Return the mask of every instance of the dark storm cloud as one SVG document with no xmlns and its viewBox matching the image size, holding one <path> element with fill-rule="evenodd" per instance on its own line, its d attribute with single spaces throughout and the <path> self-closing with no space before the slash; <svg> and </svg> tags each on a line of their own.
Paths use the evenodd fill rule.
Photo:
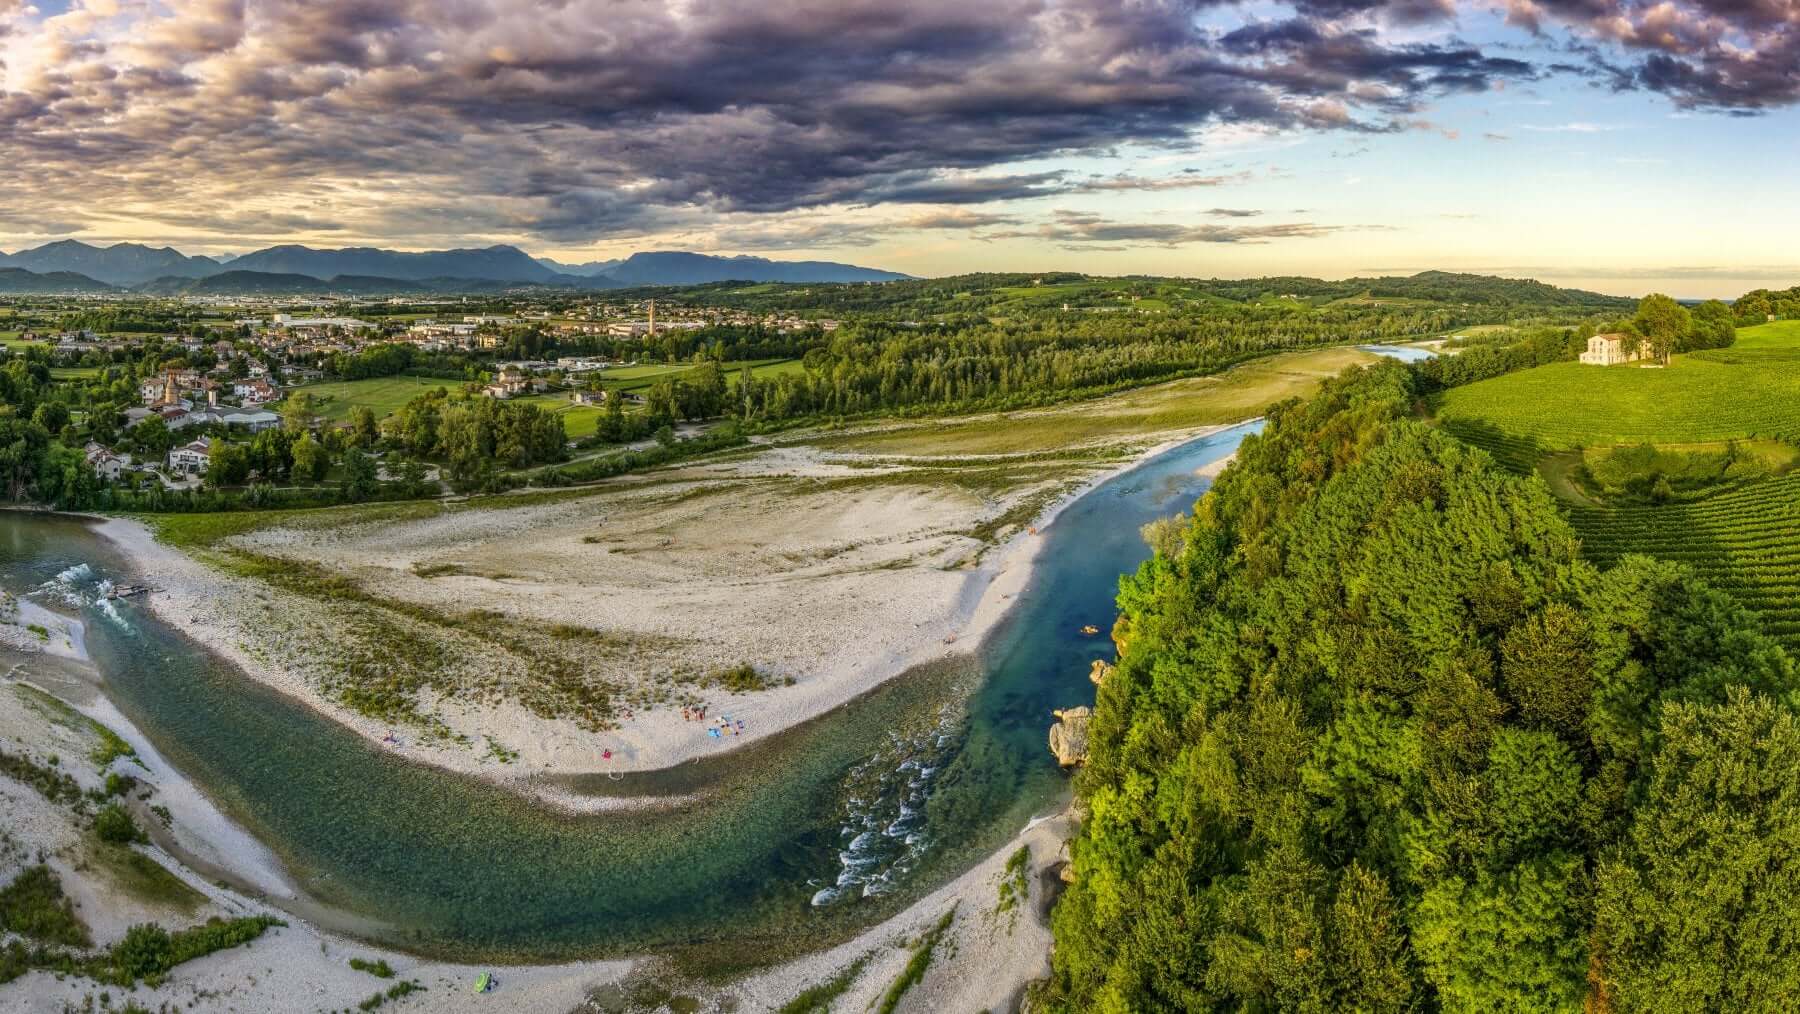
<svg viewBox="0 0 1800 1014">
<path fill-rule="evenodd" d="M 1800 100 L 1795 0 L 1505 0 L 1509 20 L 1529 32 L 1562 25 L 1589 51 L 1547 68 L 1455 39 L 1449 0 L 1295 0 L 1276 18 L 1218 30 L 1224 0 L 555 0 L 164 0 L 157 4 L 95 3 L 52 18 L 28 13 L 19 0 L 0 0 L 0 38 L 12 36 L 0 105 L 0 192 L 39 209 L 43 220 L 86 221 L 96 206 L 111 214 L 275 224 L 283 216 L 422 237 L 490 232 L 576 240 L 685 228 L 737 216 L 788 215 L 824 207 L 932 204 L 952 208 L 1030 199 L 1211 187 L 1237 178 L 1202 174 L 1097 177 L 1036 168 L 1053 159 L 1147 147 L 1187 152 L 1210 127 L 1382 133 L 1423 128 L 1429 102 L 1554 73 L 1584 73 L 1605 87 L 1659 90 L 1684 106 L 1751 111 Z"/>
<path fill-rule="evenodd" d="M 1010 163 L 1138 145 L 1191 147 L 1195 131 L 1227 123 L 1290 129 L 1396 130 L 1430 98 L 1533 74 L 1531 67 L 1455 45 L 1385 45 L 1374 28 L 1343 28 L 1335 19 L 1375 14 L 1410 23 L 1442 15 L 1437 3 L 1310 4 L 1277 29 L 1221 35 L 1196 20 L 1203 5 L 1189 0 L 913 0 L 701 0 L 675 5 L 647 0 L 565 0 L 550 4 L 480 0 L 169 0 L 168 9 L 131 6 L 120 16 L 83 12 L 30 23 L 36 58 L 0 99 L 0 142 L 13 154 L 0 179 L 10 193 L 48 193 L 34 181 L 60 174 L 81 193 L 119 206 L 228 208 L 280 195 L 299 203 L 325 199 L 365 222 L 439 209 L 448 219 L 563 238 L 619 233 L 664 220 L 665 213 L 768 213 L 839 204 L 972 204 L 1083 193 L 1204 187 L 1212 182 L 993 171 Z"/>
<path fill-rule="evenodd" d="M 1648 90 L 1666 94 L 1680 107 L 1747 114 L 1800 102 L 1800 5 L 1791 0 L 1552 0 L 1506 0 L 1509 22 L 1541 34 L 1549 25 L 1564 25 L 1586 43 L 1572 48 L 1587 58 L 1583 63 L 1556 68 L 1589 76 L 1616 90 Z M 1612 57 L 1610 50 L 1624 54 L 1622 59 Z"/>
</svg>

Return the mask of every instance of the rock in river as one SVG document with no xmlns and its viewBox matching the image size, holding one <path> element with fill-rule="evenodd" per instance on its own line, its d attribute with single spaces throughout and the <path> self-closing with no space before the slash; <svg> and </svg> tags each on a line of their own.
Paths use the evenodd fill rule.
<svg viewBox="0 0 1800 1014">
<path fill-rule="evenodd" d="M 1058 722 L 1049 729 L 1049 746 L 1061 766 L 1067 768 L 1085 763 L 1088 747 L 1088 729 L 1093 709 L 1083 706 L 1074 708 L 1052 711 Z"/>
</svg>

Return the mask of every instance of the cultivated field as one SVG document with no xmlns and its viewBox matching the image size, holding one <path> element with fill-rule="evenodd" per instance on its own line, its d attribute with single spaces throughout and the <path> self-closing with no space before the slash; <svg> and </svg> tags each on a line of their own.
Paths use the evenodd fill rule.
<svg viewBox="0 0 1800 1014">
<path fill-rule="evenodd" d="M 1534 443 L 1543 451 L 1588 446 L 1641 443 L 1701 443 L 1757 436 L 1800 439 L 1800 357 L 1785 359 L 1783 349 L 1760 350 L 1768 359 L 1753 364 L 1718 360 L 1759 350 L 1732 350 L 1677 356 L 1667 369 L 1600 368 L 1572 363 L 1557 363 L 1450 390 L 1437 402 L 1436 415 L 1446 427 L 1477 444 L 1495 449 L 1498 457 L 1516 459 L 1515 441 Z"/>
<path fill-rule="evenodd" d="M 1800 536 L 1800 475 L 1788 475 L 1732 489 L 1693 503 L 1607 509 L 1574 508 L 1570 515 L 1583 541 L 1584 551 L 1599 563 L 1609 564 L 1625 553 L 1644 553 L 1687 566 L 1761 615 L 1768 631 L 1791 649 L 1800 647 Z"/>
<path fill-rule="evenodd" d="M 1794 443 L 1800 440 L 1800 321 L 1783 321 L 1741 329 L 1734 347 L 1678 356 L 1668 369 L 1598 368 L 1563 362 L 1448 391 L 1436 408 L 1439 421 L 1460 437 L 1485 448 L 1515 471 L 1539 470 L 1570 506 L 1570 515 L 1589 557 L 1606 566 L 1627 553 L 1643 553 L 1686 565 L 1763 616 L 1769 632 L 1794 649 L 1800 645 L 1800 473 L 1793 473 Z M 1698 460 L 1723 451 L 1735 439 L 1735 453 L 1746 462 L 1720 475 L 1716 489 L 1691 497 L 1681 493 L 1677 475 L 1675 502 L 1629 504 L 1597 498 L 1573 473 L 1580 464 L 1603 480 L 1616 445 L 1656 444 L 1659 456 Z M 1546 453 L 1582 446 L 1585 454 Z"/>
</svg>

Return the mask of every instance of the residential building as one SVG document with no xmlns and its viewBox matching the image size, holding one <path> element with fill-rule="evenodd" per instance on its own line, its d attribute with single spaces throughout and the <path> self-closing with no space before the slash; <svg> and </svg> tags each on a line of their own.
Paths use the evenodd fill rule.
<svg viewBox="0 0 1800 1014">
<path fill-rule="evenodd" d="M 232 392 L 244 405 L 257 405 L 264 404 L 277 400 L 280 395 L 279 391 L 263 379 L 241 379 L 232 382 Z"/>
<path fill-rule="evenodd" d="M 108 480 L 116 480 L 129 464 L 129 457 L 116 454 L 109 449 L 94 441 L 89 441 L 84 448 L 86 462 L 93 470 L 96 477 Z"/>
<path fill-rule="evenodd" d="M 1608 366 L 1650 359 L 1652 355 L 1648 341 L 1637 339 L 1634 349 L 1632 337 L 1623 334 L 1609 333 L 1594 336 L 1588 339 L 1586 351 L 1580 354 L 1579 360 L 1582 364 Z"/>
<path fill-rule="evenodd" d="M 203 439 L 170 450 L 168 457 L 168 467 L 175 472 L 185 474 L 204 474 L 210 466 L 211 442 Z"/>
</svg>

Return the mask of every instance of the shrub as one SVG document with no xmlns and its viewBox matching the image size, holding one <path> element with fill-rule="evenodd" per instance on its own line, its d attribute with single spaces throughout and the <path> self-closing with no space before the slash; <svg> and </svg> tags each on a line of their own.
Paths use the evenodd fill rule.
<svg viewBox="0 0 1800 1014">
<path fill-rule="evenodd" d="M 95 815 L 93 828 L 99 840 L 111 844 L 128 844 L 145 840 L 145 835 L 128 812 L 120 804 L 112 803 L 100 809 Z"/>
</svg>

